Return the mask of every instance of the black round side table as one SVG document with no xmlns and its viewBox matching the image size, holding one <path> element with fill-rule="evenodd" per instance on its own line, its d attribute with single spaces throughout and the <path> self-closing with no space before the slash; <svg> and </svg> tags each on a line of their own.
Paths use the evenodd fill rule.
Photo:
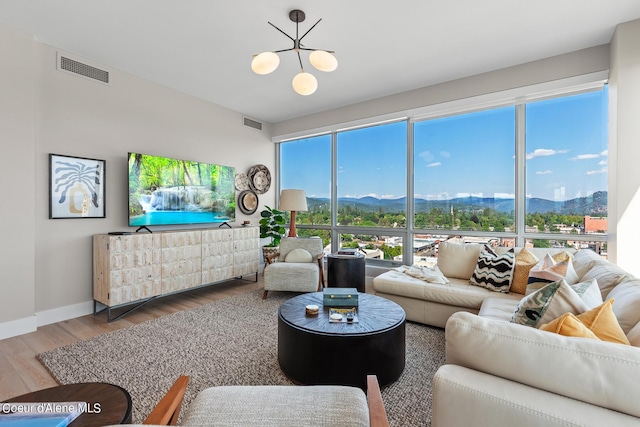
<svg viewBox="0 0 640 427">
<path fill-rule="evenodd" d="M 351 288 L 355 288 L 360 292 L 365 293 L 365 257 L 359 254 L 351 255 L 329 254 L 327 257 L 327 268 L 328 272 L 327 283 L 327 287 Z"/>
</svg>

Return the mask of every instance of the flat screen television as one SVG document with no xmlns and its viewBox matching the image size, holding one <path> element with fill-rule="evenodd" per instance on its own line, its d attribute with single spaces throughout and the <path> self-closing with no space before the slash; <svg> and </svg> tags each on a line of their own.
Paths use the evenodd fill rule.
<svg viewBox="0 0 640 427">
<path fill-rule="evenodd" d="M 235 189 L 234 185 L 235 171 L 233 167 L 176 159 L 159 156 L 128 152 L 128 195 L 128 210 L 129 226 L 135 227 L 163 225 L 222 223 L 235 221 Z"/>
</svg>

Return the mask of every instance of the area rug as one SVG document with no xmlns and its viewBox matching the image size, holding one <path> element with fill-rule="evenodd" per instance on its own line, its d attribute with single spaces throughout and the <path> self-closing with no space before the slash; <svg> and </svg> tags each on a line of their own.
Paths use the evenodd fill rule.
<svg viewBox="0 0 640 427">
<path fill-rule="evenodd" d="M 106 382 L 118 385 L 128 390 L 132 397 L 134 423 L 141 423 L 179 375 L 190 375 L 190 380 L 183 406 L 184 412 L 198 392 L 208 387 L 222 385 L 288 385 L 293 383 L 280 371 L 277 359 L 277 308 L 286 300 L 296 294 L 272 292 L 267 300 L 262 300 L 260 290 L 226 298 L 194 309 L 176 313 L 39 354 L 38 358 L 60 384 L 83 382 Z M 444 362 L 444 330 L 407 322 L 406 329 L 406 367 L 399 380 L 381 389 L 383 399 L 391 426 L 429 426 L 431 418 L 431 386 L 434 373 Z"/>
</svg>

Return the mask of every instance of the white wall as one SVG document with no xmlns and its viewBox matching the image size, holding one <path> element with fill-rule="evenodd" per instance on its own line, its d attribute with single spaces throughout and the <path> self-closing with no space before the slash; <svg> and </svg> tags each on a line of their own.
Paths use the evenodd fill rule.
<svg viewBox="0 0 640 427">
<path fill-rule="evenodd" d="M 301 132 L 313 129 L 320 129 L 342 123 L 349 123 L 370 118 L 384 118 L 390 115 L 396 117 L 400 114 L 411 116 L 419 112 L 423 107 L 533 85 L 607 70 L 609 66 L 609 45 L 602 45 L 541 60 L 422 88 L 331 110 L 273 124 L 273 137 L 284 136 L 289 137 Z"/>
<path fill-rule="evenodd" d="M 0 235 L 3 239 L 0 248 L 0 339 L 33 330 L 36 320 L 34 313 L 34 198 L 34 114 L 35 113 L 33 48 L 34 42 L 32 36 L 12 28 L 0 25 L 0 78 L 0 165 L 0 182 L 2 186 L 0 208 Z"/>
<path fill-rule="evenodd" d="M 611 259 L 623 268 L 640 277 L 640 264 L 637 259 L 640 230 L 639 224 L 640 216 L 640 176 L 638 165 L 640 157 L 640 70 L 640 19 L 628 23 L 620 24 L 617 28 L 611 43 L 611 67 L 609 85 L 610 103 L 609 184 L 610 190 L 609 197 L 609 254 Z"/>
<path fill-rule="evenodd" d="M 10 280 L 11 297 L 0 298 L 0 338 L 15 335 L 13 324 L 36 317 L 38 326 L 67 319 L 92 312 L 92 234 L 132 230 L 127 227 L 127 152 L 132 151 L 233 166 L 239 172 L 246 172 L 254 164 L 264 164 L 274 173 L 275 153 L 268 125 L 261 131 L 243 126 L 241 114 L 99 64 L 111 73 L 111 86 L 56 70 L 56 48 L 33 41 L 30 36 L 0 24 L 0 52 L 4 53 L 0 78 L 12 82 L 11 89 L 0 97 L 0 136 L 3 142 L 3 154 L 7 152 L 5 146 L 10 146 L 14 158 L 2 157 L 6 166 L 0 169 L 4 183 L 9 192 L 3 191 L 2 226 L 10 245 L 1 244 L 0 277 Z M 48 219 L 48 153 L 106 160 L 106 219 Z M 275 190 L 273 186 L 266 194 L 259 196 L 259 210 L 249 218 L 236 211 L 236 224 L 248 219 L 257 224 L 261 206 L 274 204 Z M 6 130 L 4 124 L 7 118 L 16 122 L 13 130 Z M 11 210 L 3 202 L 11 200 Z M 91 64 L 91 58 L 78 58 Z M 8 64 L 13 64 L 14 70 L 6 69 Z"/>
</svg>

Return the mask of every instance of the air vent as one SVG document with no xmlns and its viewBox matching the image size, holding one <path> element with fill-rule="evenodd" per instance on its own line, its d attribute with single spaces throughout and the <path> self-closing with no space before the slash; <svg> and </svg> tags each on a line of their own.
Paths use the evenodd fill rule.
<svg viewBox="0 0 640 427">
<path fill-rule="evenodd" d="M 58 57 L 57 66 L 58 70 L 66 72 L 106 84 L 110 84 L 110 76 L 109 71 L 107 71 L 69 57 L 69 56 L 58 53 Z"/>
<path fill-rule="evenodd" d="M 250 127 L 258 130 L 262 130 L 262 123 L 251 119 L 246 117 L 243 117 L 243 122 L 244 126 Z"/>
</svg>

